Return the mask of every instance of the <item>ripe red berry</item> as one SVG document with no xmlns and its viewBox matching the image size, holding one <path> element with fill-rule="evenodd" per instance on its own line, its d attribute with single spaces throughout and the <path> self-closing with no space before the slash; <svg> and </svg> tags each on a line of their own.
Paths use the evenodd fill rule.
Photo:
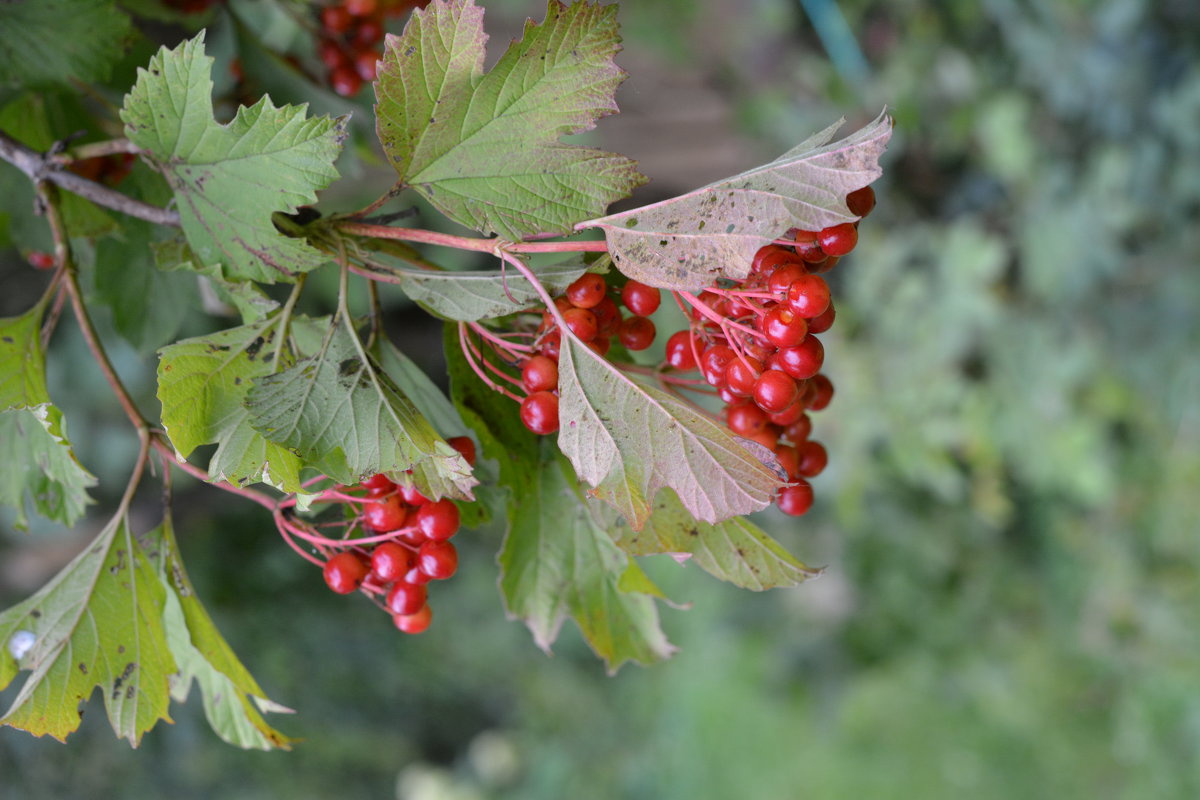
<svg viewBox="0 0 1200 800">
<path fill-rule="evenodd" d="M 828 455 L 826 449 L 820 442 L 813 440 L 807 440 L 797 444 L 796 447 L 799 458 L 799 464 L 797 468 L 798 475 L 804 477 L 813 477 L 821 473 L 828 464 Z"/>
<path fill-rule="evenodd" d="M 589 309 L 574 307 L 564 312 L 563 317 L 567 328 L 578 338 L 584 342 L 589 342 L 596 338 L 599 332 L 599 322 L 595 314 Z"/>
<path fill-rule="evenodd" d="M 388 610 L 394 615 L 413 615 L 427 604 L 427 589 L 425 585 L 419 584 L 411 584 L 401 581 L 394 584 L 386 597 L 385 603 Z"/>
<path fill-rule="evenodd" d="M 693 350 L 694 341 L 690 331 L 685 329 L 674 333 L 667 339 L 665 360 L 668 365 L 676 369 L 684 371 L 695 369 L 697 365 L 695 353 L 702 350 L 697 344 Z"/>
<path fill-rule="evenodd" d="M 336 5 L 323 8 L 320 13 L 320 20 L 325 30 L 333 33 L 340 34 L 347 32 L 353 24 L 353 16 L 345 6 Z"/>
<path fill-rule="evenodd" d="M 646 317 L 654 313 L 658 308 L 661 302 L 661 294 L 659 289 L 630 279 L 621 290 L 622 303 L 636 315 Z"/>
<path fill-rule="evenodd" d="M 432 578 L 427 574 L 421 570 L 419 564 L 415 563 L 401 579 L 404 583 L 416 585 L 423 585 L 428 583 Z M 414 554 L 414 563 L 417 559 L 417 555 Z M 423 546 L 424 542 L 422 542 L 417 547 Z"/>
<path fill-rule="evenodd" d="M 824 361 L 824 348 L 820 340 L 813 336 L 806 336 L 798 345 L 782 348 L 778 351 L 776 362 L 786 373 L 798 380 L 804 380 L 812 377 L 818 373 Z"/>
<path fill-rule="evenodd" d="M 774 426 L 767 425 L 764 429 L 746 437 L 769 450 L 774 450 L 778 444 L 779 430 Z"/>
<path fill-rule="evenodd" d="M 557 329 L 543 336 L 538 346 L 538 352 L 557 363 L 561 347 L 561 334 Z M 557 385 L 557 377 L 554 384 Z"/>
<path fill-rule="evenodd" d="M 361 20 L 357 30 L 354 36 L 354 43 L 361 47 L 367 47 L 372 46 L 379 42 L 383 37 L 383 29 L 379 22 L 372 19 Z"/>
<path fill-rule="evenodd" d="M 834 305 L 831 302 L 823 313 L 808 321 L 809 333 L 816 334 L 824 333 L 832 327 L 836 314 Z"/>
<path fill-rule="evenodd" d="M 434 541 L 430 540 L 420 546 L 418 553 L 418 569 L 432 579 L 439 580 L 450 578 L 456 571 L 458 563 L 458 556 L 456 547 L 450 541 Z"/>
<path fill-rule="evenodd" d="M 750 270 L 752 275 L 767 275 L 780 265 L 798 260 L 796 254 L 788 248 L 780 245 L 769 244 L 758 250 L 752 260 Z"/>
<path fill-rule="evenodd" d="M 444 498 L 438 501 L 428 503 L 419 507 L 415 516 L 415 523 L 421 531 L 428 539 L 436 541 L 445 541 L 456 534 L 460 525 L 460 516 L 458 508 L 452 500 Z"/>
<path fill-rule="evenodd" d="M 600 336 L 585 344 L 600 356 L 606 355 L 611 347 L 611 339 L 607 336 Z"/>
<path fill-rule="evenodd" d="M 818 233 L 818 241 L 823 251 L 830 256 L 843 256 L 852 251 L 858 242 L 858 232 L 853 223 L 844 223 L 824 229 Z"/>
<path fill-rule="evenodd" d="M 474 466 L 477 458 L 476 447 L 474 440 L 467 436 L 450 437 L 446 440 L 448 444 L 462 455 L 467 462 L 469 466 Z"/>
<path fill-rule="evenodd" d="M 385 474 L 382 473 L 374 475 L 360 484 L 369 491 L 372 495 L 384 494 L 395 489 L 395 485 Z"/>
<path fill-rule="evenodd" d="M 348 551 L 343 551 L 331 557 L 325 564 L 323 568 L 324 579 L 330 589 L 339 594 L 348 594 L 359 588 L 368 573 L 368 567 L 364 558 L 357 553 Z"/>
<path fill-rule="evenodd" d="M 775 413 L 787 409 L 798 397 L 799 389 L 794 379 L 782 372 L 775 370 L 767 370 L 761 374 L 754 386 L 753 396 L 756 403 L 765 411 L 769 413 Z"/>
<path fill-rule="evenodd" d="M 371 554 L 371 574 L 381 583 L 390 583 L 400 579 L 415 565 L 415 557 L 411 550 L 396 542 L 388 541 L 376 546 Z"/>
<path fill-rule="evenodd" d="M 605 295 L 601 301 L 590 310 L 595 314 L 598 324 L 598 336 L 611 336 L 616 334 L 622 318 L 620 310 L 612 298 Z"/>
<path fill-rule="evenodd" d="M 534 355 L 527 360 L 522 368 L 522 383 L 528 392 L 551 391 L 557 388 L 558 382 L 558 367 L 556 361 L 544 355 Z"/>
<path fill-rule="evenodd" d="M 726 410 L 728 427 L 736 434 L 749 438 L 759 433 L 767 428 L 769 421 L 767 413 L 752 402 L 742 401 L 729 405 Z"/>
<path fill-rule="evenodd" d="M 832 398 L 834 391 L 833 383 L 824 374 L 817 374 L 810 380 L 811 394 L 808 400 L 807 405 L 808 409 L 815 411 L 822 410 L 828 406 Z"/>
<path fill-rule="evenodd" d="M 799 262 L 785 264 L 776 270 L 768 277 L 767 290 L 776 296 L 783 297 L 792 283 L 808 274 L 807 268 Z"/>
<path fill-rule="evenodd" d="M 797 229 L 792 229 L 787 236 L 795 240 L 795 250 L 797 257 L 809 264 L 823 260 L 828 256 L 820 249 L 816 232 Z"/>
<path fill-rule="evenodd" d="M 800 419 L 804 414 L 805 408 L 798 397 L 796 402 L 783 411 L 770 414 L 769 417 L 771 423 L 786 428 Z"/>
<path fill-rule="evenodd" d="M 811 485 L 806 481 L 801 479 L 794 485 L 785 486 L 780 492 L 776 499 L 776 504 L 783 513 L 794 516 L 801 516 L 811 508 L 813 501 L 813 491 Z"/>
<path fill-rule="evenodd" d="M 787 290 L 787 302 L 789 307 L 796 315 L 806 319 L 812 319 L 818 317 L 830 306 L 830 291 L 827 282 L 818 275 L 808 274 L 798 278 L 790 284 Z"/>
<path fill-rule="evenodd" d="M 846 198 L 847 205 L 852 214 L 862 217 L 866 216 L 874 209 L 876 202 L 876 198 L 873 189 L 868 185 L 850 193 Z"/>
<path fill-rule="evenodd" d="M 811 435 L 812 427 L 811 418 L 803 413 L 796 421 L 786 426 L 783 435 L 792 442 L 797 444 L 807 439 Z"/>
<path fill-rule="evenodd" d="M 644 316 L 631 316 L 622 321 L 618 330 L 618 338 L 623 346 L 632 351 L 639 351 L 648 348 L 653 342 L 656 335 L 656 329 L 653 321 Z"/>
<path fill-rule="evenodd" d="M 777 445 L 775 449 L 776 457 L 788 476 L 789 480 L 794 480 L 800 477 L 798 470 L 800 463 L 800 457 L 796 448 L 790 445 Z"/>
<path fill-rule="evenodd" d="M 369 529 L 380 532 L 385 532 L 394 530 L 404 527 L 409 512 L 407 507 L 398 495 L 393 494 L 363 504 L 363 523 Z"/>
<path fill-rule="evenodd" d="M 559 398 L 548 391 L 539 391 L 531 394 L 522 401 L 520 408 L 520 416 L 524 425 L 535 434 L 546 435 L 557 431 L 559 427 L 558 408 Z"/>
<path fill-rule="evenodd" d="M 362 85 L 362 79 L 353 66 L 341 65 L 332 71 L 330 77 L 330 85 L 334 92 L 343 97 L 350 97 L 358 93 Z"/>
<path fill-rule="evenodd" d="M 399 493 L 400 498 L 409 506 L 418 507 L 429 502 L 429 499 L 424 496 L 414 485 L 400 487 Z"/>
<path fill-rule="evenodd" d="M 725 373 L 725 382 L 729 389 L 734 393 L 741 396 L 748 396 L 753 393 L 754 385 L 763 369 L 761 360 L 749 358 L 736 358 L 728 363 Z"/>
<path fill-rule="evenodd" d="M 725 371 L 729 363 L 733 361 L 737 356 L 734 350 L 727 345 L 715 344 L 705 350 L 701 357 L 701 367 L 705 380 L 711 385 L 720 387 L 725 385 Z"/>
<path fill-rule="evenodd" d="M 375 80 L 377 76 L 378 66 L 381 56 L 376 52 L 369 50 L 365 50 L 356 54 L 354 58 L 354 63 L 355 69 L 360 78 L 364 81 L 370 82 Z"/>
<path fill-rule="evenodd" d="M 596 273 L 587 272 L 582 275 L 567 287 L 565 295 L 570 302 L 576 307 L 584 309 L 591 309 L 598 305 L 606 296 L 607 286 L 603 277 Z"/>
<path fill-rule="evenodd" d="M 771 344 L 779 348 L 792 347 L 797 345 L 804 340 L 808 330 L 807 322 L 803 318 L 796 315 L 787 306 L 777 305 L 769 310 L 764 316 L 759 318 L 758 323 L 759 328 Z"/>
<path fill-rule="evenodd" d="M 373 15 L 377 8 L 377 0 L 343 0 L 343 6 L 350 15 L 357 17 L 363 17 Z"/>
<path fill-rule="evenodd" d="M 427 604 L 414 614 L 406 615 L 394 615 L 393 620 L 396 627 L 403 632 L 409 634 L 419 634 L 427 630 L 431 622 L 432 616 L 431 608 Z"/>
</svg>

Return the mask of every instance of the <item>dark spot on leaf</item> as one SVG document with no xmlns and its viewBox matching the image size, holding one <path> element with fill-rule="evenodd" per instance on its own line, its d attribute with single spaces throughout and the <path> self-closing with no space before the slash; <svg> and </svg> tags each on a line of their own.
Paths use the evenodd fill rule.
<svg viewBox="0 0 1200 800">
<path fill-rule="evenodd" d="M 658 244 L 663 247 L 667 246 L 669 240 L 665 239 L 661 239 Z"/>
<path fill-rule="evenodd" d="M 209 352 L 214 352 L 229 351 L 231 346 L 225 345 L 209 344 L 208 349 Z"/>
<path fill-rule="evenodd" d="M 41 617 L 42 613 L 39 609 L 35 609 L 30 612 L 29 616 L 34 619 L 37 619 Z"/>
<path fill-rule="evenodd" d="M 259 336 L 245 348 L 245 352 L 249 360 L 254 360 L 265 343 L 264 337 Z"/>
<path fill-rule="evenodd" d="M 736 226 L 732 223 L 731 222 L 728 226 L 727 224 L 726 233 L 730 234 L 734 232 Z"/>
<path fill-rule="evenodd" d="M 111 696 L 114 701 L 119 699 L 121 688 L 130 677 L 136 668 L 136 662 L 129 662 L 126 666 L 120 676 L 115 679 Z"/>
<path fill-rule="evenodd" d="M 705 220 L 700 220 L 698 225 L 697 230 L 703 230 L 706 224 Z"/>
<path fill-rule="evenodd" d="M 14 343 L 14 339 L 11 337 L 6 335 L 2 337 L 3 342 L 10 344 Z"/>
<path fill-rule="evenodd" d="M 692 537 L 699 537 L 699 530 L 695 527 L 691 527 L 688 532 L 688 535 Z"/>
<path fill-rule="evenodd" d="M 132 700 L 135 694 L 135 685 L 131 684 L 126 689 L 125 696 L 126 700 Z"/>
<path fill-rule="evenodd" d="M 636 227 L 638 223 L 638 217 L 630 217 L 626 222 L 626 227 L 631 228 Z"/>
<path fill-rule="evenodd" d="M 126 651 L 124 645 L 119 645 L 117 650 L 118 654 L 122 654 Z"/>
<path fill-rule="evenodd" d="M 87 675 L 88 673 L 88 669 L 86 663 L 81 662 L 78 664 L 78 668 L 82 674 Z"/>
<path fill-rule="evenodd" d="M 243 379 L 239 376 L 235 376 L 234 384 L 236 385 L 240 385 Z"/>
<path fill-rule="evenodd" d="M 739 557 L 744 558 L 745 558 L 745 552 L 743 548 L 739 547 L 735 549 Z"/>
<path fill-rule="evenodd" d="M 119 549 L 115 551 L 116 557 L 116 563 L 112 565 L 109 569 L 110 574 L 116 575 L 125 568 L 125 559 L 126 551 L 123 549 Z"/>
<path fill-rule="evenodd" d="M 339 377 L 346 377 L 355 372 L 358 368 L 358 361 L 354 358 L 348 358 L 339 363 L 338 370 Z"/>
</svg>

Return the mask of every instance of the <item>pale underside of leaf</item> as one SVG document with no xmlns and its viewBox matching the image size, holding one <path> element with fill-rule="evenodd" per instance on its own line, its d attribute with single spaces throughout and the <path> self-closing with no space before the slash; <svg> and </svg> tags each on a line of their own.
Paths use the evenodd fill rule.
<svg viewBox="0 0 1200 800">
<path fill-rule="evenodd" d="M 461 321 L 473 321 L 509 315 L 529 308 L 541 302 L 538 293 L 525 277 L 514 271 L 440 272 L 398 270 L 391 273 L 401 277 L 400 287 L 415 301 L 444 318 Z M 577 262 L 537 268 L 533 270 L 544 287 L 553 295 L 562 294 L 568 286 L 588 269 L 587 265 Z"/>
<path fill-rule="evenodd" d="M 187 241 L 202 264 L 222 263 L 225 277 L 271 282 L 294 279 L 295 274 L 321 266 L 327 257 L 301 240 L 285 237 L 272 225 L 271 214 L 276 211 L 294 212 L 299 206 L 316 202 L 316 193 L 338 177 L 333 165 L 345 136 L 345 119 L 305 118 L 306 107 L 275 107 L 266 95 L 252 107 L 241 107 L 232 121 L 224 126 L 213 119 L 211 70 L 213 59 L 204 54 L 203 33 L 170 51 L 164 48 L 151 59 L 149 70 L 139 69 L 138 81 L 127 97 L 121 114 L 129 138 L 147 151 L 172 186 Z"/>
<path fill-rule="evenodd" d="M 630 555 L 673 554 L 689 554 L 696 564 L 714 576 L 743 588 L 755 590 L 792 586 L 820 574 L 822 570 L 809 567 L 796 559 L 764 531 L 743 516 L 714 524 L 693 520 L 671 490 L 659 492 L 654 510 L 641 530 L 636 532 L 621 520 L 613 520 L 608 528 L 616 543 Z"/>
<path fill-rule="evenodd" d="M 782 483 L 778 463 L 765 463 L 733 433 L 680 399 L 658 389 L 635 382 L 568 332 L 563 337 L 559 363 L 559 446 L 571 462 L 581 480 L 595 487 L 592 493 L 620 510 L 634 529 L 640 529 L 650 515 L 657 492 L 665 486 L 675 490 L 687 511 L 698 519 L 713 523 L 765 508 Z"/>
<path fill-rule="evenodd" d="M 403 179 L 450 218 L 481 231 L 511 238 L 542 232 L 566 233 L 574 223 L 620 198 L 645 180 L 630 159 L 615 154 L 561 143 L 558 137 L 591 129 L 599 117 L 617 112 L 613 95 L 624 74 L 612 61 L 619 47 L 613 6 L 549 3 L 544 24 L 527 23 L 522 39 L 513 43 L 488 74 L 482 74 L 486 39 L 482 9 L 465 0 L 434 0 L 422 11 L 415 12 L 401 37 L 389 36 L 377 87 L 377 131 L 387 157 Z"/>
<path fill-rule="evenodd" d="M 879 160 L 891 136 L 892 120 L 883 112 L 873 122 L 840 141 L 829 143 L 841 122 L 820 133 L 766 165 L 659 203 L 578 224 L 576 230 L 599 226 L 605 233 L 611 255 L 620 272 L 645 284 L 676 290 L 698 291 L 719 278 L 745 279 L 755 252 L 793 227 L 813 231 L 858 219 L 846 206 L 846 195 L 875 181 L 881 174 Z"/>
<path fill-rule="evenodd" d="M 16 509 L 15 528 L 22 530 L 27 528 L 26 497 L 40 515 L 70 526 L 80 519 L 91 502 L 87 489 L 97 483 L 96 478 L 78 462 L 66 433 L 65 419 L 54 404 L 46 403 L 31 408 L 0 411 L 0 503 Z"/>
<path fill-rule="evenodd" d="M 14 678 L 18 668 L 32 670 L 0 723 L 15 726 L 38 736 L 48 734 L 62 741 L 80 725 L 80 708 L 96 688 L 100 688 L 114 732 L 136 746 L 142 735 L 161 719 L 169 720 L 169 676 L 177 670 L 168 648 L 162 620 L 164 589 L 136 538 L 132 534 L 124 517 L 117 517 L 103 530 L 96 540 L 34 596 L 0 615 L 0 642 L 7 642 L 18 629 L 33 632 L 36 642 L 17 665 L 7 648 L 0 649 L 0 690 Z"/>
</svg>

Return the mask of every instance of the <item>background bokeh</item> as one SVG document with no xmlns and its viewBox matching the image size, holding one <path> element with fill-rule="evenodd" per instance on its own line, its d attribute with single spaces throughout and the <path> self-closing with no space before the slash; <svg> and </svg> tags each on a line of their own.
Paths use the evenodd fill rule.
<svg viewBox="0 0 1200 800">
<path fill-rule="evenodd" d="M 114 739 L 97 702 L 67 746 L 0 728 L 0 798 L 397 798 L 401 800 L 835 798 L 1193 798 L 1200 793 L 1200 18 L 1193 0 L 890 0 L 634 0 L 621 6 L 628 80 L 618 95 L 624 114 L 604 121 L 589 139 L 637 158 L 653 180 L 635 201 L 658 200 L 768 160 L 843 114 L 856 127 L 888 105 L 897 126 L 859 248 L 832 276 L 840 316 L 825 345 L 838 396 L 816 425 L 832 456 L 813 513 L 799 521 L 766 514 L 762 521 L 807 563 L 828 566 L 824 577 L 793 590 L 745 593 L 663 559 L 647 565 L 683 610 L 663 609 L 665 629 L 682 652 L 654 668 L 627 667 L 610 679 L 569 624 L 550 658 L 538 651 L 520 624 L 506 621 L 495 584 L 496 527 L 465 535 L 463 572 L 437 592 L 437 622 L 423 637 L 400 637 L 368 604 L 330 594 L 310 567 L 285 549 L 262 512 L 189 484 L 175 515 L 191 577 L 228 638 L 273 698 L 298 710 L 278 725 L 304 740 L 293 753 L 242 753 L 209 733 L 197 701 L 174 710 L 175 725 L 154 729 L 136 752 Z M 134 444 L 67 324 L 50 354 L 52 377 L 87 466 L 121 487 Z M 37 587 L 94 531 L 14 533 L 0 529 L 0 600 L 15 601 Z M 344 209 L 390 182 L 370 151 L 367 99 L 357 111 L 362 139 L 342 167 L 353 179 L 328 205 Z M 438 333 L 391 297 L 396 340 L 436 370 Z M 528 0 L 484 3 L 497 48 L 543 8 Z M 153 408 L 153 341 L 140 351 L 114 344 L 119 368 Z M 259 78 L 278 100 L 307 99 L 297 78 L 262 70 Z M 236 43 L 216 17 L 209 48 L 229 59 Z M 6 265 L 2 289 L 14 304 L 25 281 Z M 344 110 L 346 103 L 327 92 L 313 95 L 317 110 Z M 187 33 L 165 24 L 148 35 L 172 44 Z M 269 2 L 245 0 L 240 13 L 248 25 Z M 272 28 L 278 47 L 304 47 Z"/>
</svg>

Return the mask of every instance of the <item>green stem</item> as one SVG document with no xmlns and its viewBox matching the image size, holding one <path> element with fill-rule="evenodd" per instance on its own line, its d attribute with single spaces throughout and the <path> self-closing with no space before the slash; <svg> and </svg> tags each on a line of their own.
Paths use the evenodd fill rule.
<svg viewBox="0 0 1200 800">
<path fill-rule="evenodd" d="M 276 344 L 272 358 L 272 366 L 273 372 L 278 372 L 280 368 L 279 362 L 284 344 L 288 337 L 290 326 L 290 321 L 294 308 L 303 289 L 307 273 L 299 273 L 296 282 L 280 313 L 276 334 L 277 338 Z"/>
</svg>

